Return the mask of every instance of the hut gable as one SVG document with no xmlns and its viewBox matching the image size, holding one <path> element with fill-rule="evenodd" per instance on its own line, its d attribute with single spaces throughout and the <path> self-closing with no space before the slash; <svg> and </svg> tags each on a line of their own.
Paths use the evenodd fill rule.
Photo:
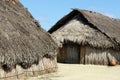
<svg viewBox="0 0 120 80">
<path fill-rule="evenodd" d="M 67 42 L 65 41 L 70 41 L 75 42 L 81 44 L 88 44 L 95 47 L 95 46 L 98 47 L 109 48 L 120 49 L 120 20 L 118 19 L 116 19 L 110 18 L 99 13 L 94 12 L 86 10 L 75 9 L 74 8 L 72 12 L 71 12 L 56 23 L 48 32 L 52 34 L 53 37 L 57 43 L 61 43 L 59 45 L 62 43 Z M 59 38 L 58 36 L 59 34 Z"/>
<path fill-rule="evenodd" d="M 35 64 L 39 64 L 39 61 L 43 59 L 44 58 L 51 59 L 53 58 L 54 60 L 56 53 L 55 55 L 55 51 L 57 47 L 57 46 L 54 41 L 53 41 L 51 37 L 46 31 L 42 29 L 38 22 L 36 21 L 28 11 L 27 9 L 23 7 L 23 5 L 18 1 L 20 0 L 4 0 L 0 0 L 0 73 L 2 72 L 1 70 L 3 70 L 7 72 L 9 72 L 15 69 L 17 65 L 20 65 L 22 68 L 27 69 L 31 67 L 31 66 Z M 43 64 L 46 64 L 42 66 L 47 66 L 46 63 L 48 62 L 44 61 L 47 62 Z M 8 77 L 7 74 L 6 76 L 2 76 L 4 77 Z M 15 2 L 13 3 L 12 1 L 13 1 Z M 1 74 L 0 77 L 1 79 Z M 12 79 L 15 80 L 17 79 Z M 50 63 L 49 61 L 48 63 Z M 55 62 L 54 64 L 56 64 Z M 40 65 L 42 65 L 41 63 Z M 17 75 L 16 73 L 15 75 Z M 40 66 L 39 67 L 40 69 Z"/>
</svg>

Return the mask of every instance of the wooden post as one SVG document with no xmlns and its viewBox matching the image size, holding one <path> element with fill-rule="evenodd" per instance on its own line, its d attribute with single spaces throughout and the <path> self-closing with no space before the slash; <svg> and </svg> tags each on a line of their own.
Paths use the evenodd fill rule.
<svg viewBox="0 0 120 80">
<path fill-rule="evenodd" d="M 85 64 L 85 46 L 80 46 L 80 64 Z"/>
</svg>

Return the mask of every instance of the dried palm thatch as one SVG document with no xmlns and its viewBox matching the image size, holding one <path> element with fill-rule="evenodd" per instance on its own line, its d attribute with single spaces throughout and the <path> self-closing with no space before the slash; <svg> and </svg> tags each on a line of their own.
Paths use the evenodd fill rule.
<svg viewBox="0 0 120 80">
<path fill-rule="evenodd" d="M 24 69 L 28 68 L 33 64 L 38 64 L 40 59 L 41 59 L 44 57 L 51 58 L 55 57 L 55 50 L 57 46 L 56 45 L 49 34 L 44 31 L 39 24 L 32 16 L 28 11 L 26 8 L 24 8 L 22 4 L 17 0 L 0 0 L 0 67 L 4 69 L 6 71 L 10 71 L 16 67 L 16 65 L 21 65 Z"/>
<path fill-rule="evenodd" d="M 65 43 L 69 41 L 72 42 L 80 44 L 94 46 L 92 47 L 109 48 L 120 49 L 120 20 L 118 19 L 114 19 L 103 15 L 99 13 L 94 12 L 86 10 L 75 9 L 71 12 L 56 23 L 48 32 L 52 34 L 53 37 L 59 46 L 60 46 Z"/>
</svg>

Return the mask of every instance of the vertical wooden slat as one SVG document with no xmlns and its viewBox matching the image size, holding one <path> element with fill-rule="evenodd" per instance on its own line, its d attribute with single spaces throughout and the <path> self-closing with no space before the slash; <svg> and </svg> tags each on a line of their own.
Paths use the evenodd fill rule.
<svg viewBox="0 0 120 80">
<path fill-rule="evenodd" d="M 80 64 L 85 64 L 85 46 L 80 46 Z"/>
<path fill-rule="evenodd" d="M 80 52 L 79 45 L 75 44 L 71 43 L 73 44 L 68 44 L 66 47 L 66 52 L 67 50 L 66 55 L 67 53 L 66 62 L 69 63 L 80 63 Z"/>
<path fill-rule="evenodd" d="M 64 46 L 61 48 L 59 48 L 59 51 L 57 55 L 57 61 L 63 63 L 65 63 L 66 57 L 66 45 L 62 45 Z"/>
</svg>

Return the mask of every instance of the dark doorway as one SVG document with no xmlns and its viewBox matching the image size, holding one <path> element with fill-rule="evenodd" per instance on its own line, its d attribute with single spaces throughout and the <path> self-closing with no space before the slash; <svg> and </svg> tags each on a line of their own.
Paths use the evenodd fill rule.
<svg viewBox="0 0 120 80">
<path fill-rule="evenodd" d="M 67 44 L 66 47 L 66 61 L 64 62 L 69 63 L 75 64 L 80 63 L 80 46 L 76 44 Z"/>
</svg>

